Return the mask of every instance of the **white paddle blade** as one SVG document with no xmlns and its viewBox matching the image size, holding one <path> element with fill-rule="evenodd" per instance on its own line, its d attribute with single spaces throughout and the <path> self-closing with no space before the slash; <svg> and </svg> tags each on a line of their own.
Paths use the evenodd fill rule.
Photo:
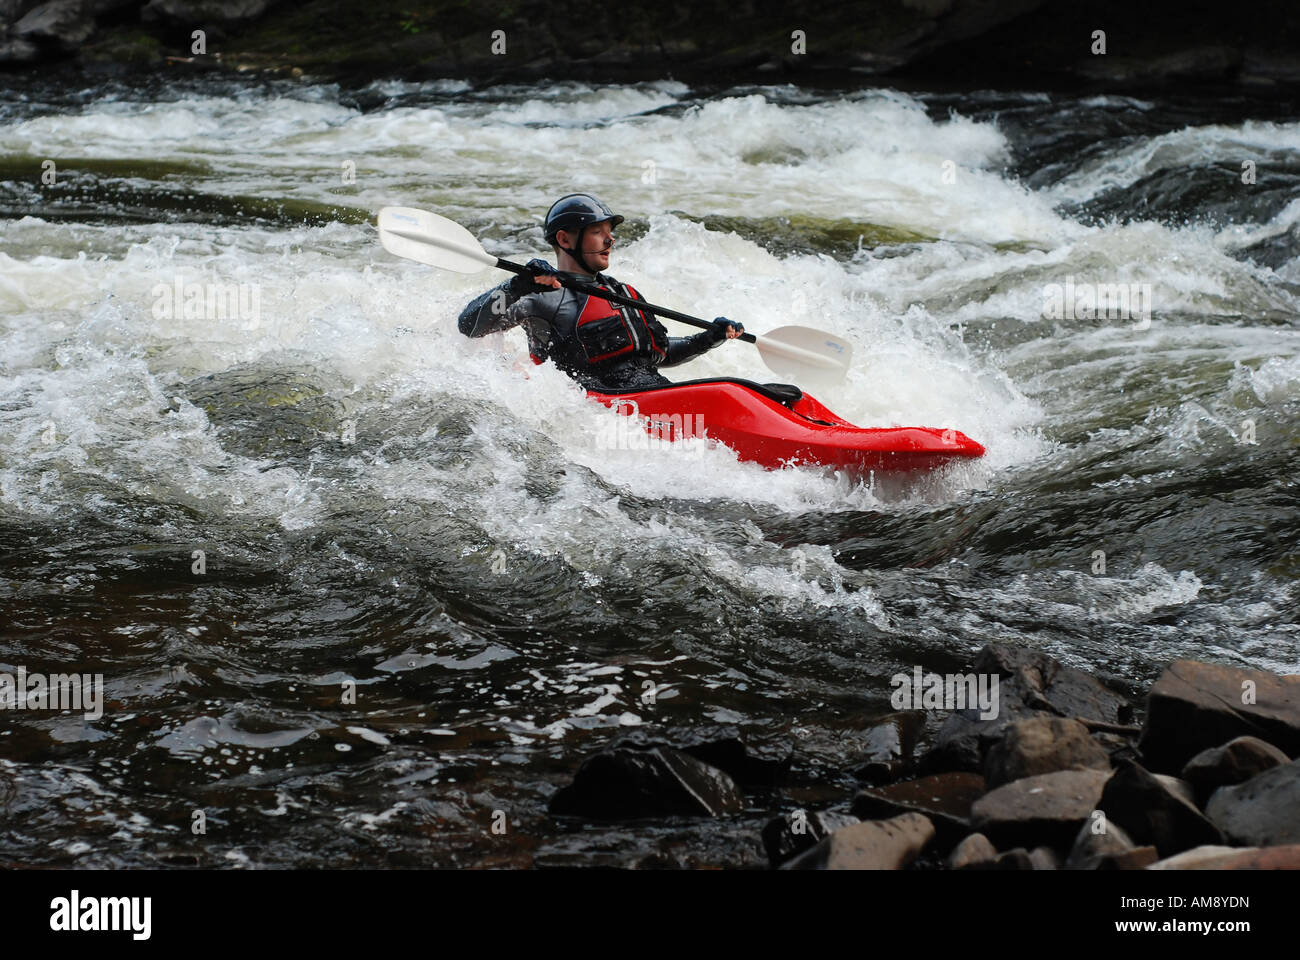
<svg viewBox="0 0 1300 960">
<path fill-rule="evenodd" d="M 832 385 L 842 382 L 850 367 L 852 356 L 852 345 L 847 341 L 817 329 L 792 325 L 777 328 L 767 333 L 756 335 L 756 344 L 763 360 L 771 370 L 793 380 L 825 385 Z"/>
<path fill-rule="evenodd" d="M 497 258 L 486 252 L 476 238 L 462 226 L 436 214 L 414 208 L 388 206 L 379 211 L 377 222 L 381 243 L 386 250 L 395 255 L 439 268 L 461 273 L 474 273 L 496 264 Z"/>
</svg>

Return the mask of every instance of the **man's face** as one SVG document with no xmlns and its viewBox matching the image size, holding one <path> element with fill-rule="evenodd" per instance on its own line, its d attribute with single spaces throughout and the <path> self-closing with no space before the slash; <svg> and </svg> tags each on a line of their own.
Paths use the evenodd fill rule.
<svg viewBox="0 0 1300 960">
<path fill-rule="evenodd" d="M 613 233 L 609 220 L 587 228 L 583 233 L 582 252 L 587 263 L 597 272 L 602 272 L 608 268 L 610 260 L 609 252 L 613 243 Z M 572 249 L 576 234 L 561 230 L 557 235 L 563 248 Z"/>
</svg>

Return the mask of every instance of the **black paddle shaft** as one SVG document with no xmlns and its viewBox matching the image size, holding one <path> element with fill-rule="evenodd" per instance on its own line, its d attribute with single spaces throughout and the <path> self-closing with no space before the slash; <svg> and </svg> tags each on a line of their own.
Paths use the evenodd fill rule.
<svg viewBox="0 0 1300 960">
<path fill-rule="evenodd" d="M 703 329 L 713 329 L 713 324 L 695 317 L 669 309 L 626 297 L 587 283 L 554 273 L 555 278 L 565 287 L 599 297 L 608 301 L 679 321 Z M 521 275 L 533 275 L 533 271 L 525 266 L 499 258 L 496 262 L 496 267 Z M 743 333 L 736 338 L 751 343 L 757 342 L 754 334 Z"/>
</svg>

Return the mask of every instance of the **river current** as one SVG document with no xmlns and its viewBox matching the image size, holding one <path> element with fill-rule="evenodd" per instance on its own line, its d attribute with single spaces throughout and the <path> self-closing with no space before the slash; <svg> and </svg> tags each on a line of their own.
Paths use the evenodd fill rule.
<svg viewBox="0 0 1300 960">
<path fill-rule="evenodd" d="M 1177 657 L 1298 673 L 1297 435 L 1300 428 L 1300 127 L 1292 104 L 1236 99 L 740 88 L 380 82 L 358 90 L 308 82 L 207 79 L 81 88 L 17 79 L 0 94 L 0 672 L 102 674 L 103 714 L 0 707 L 0 863 L 74 866 L 761 866 L 760 826 L 777 810 L 843 801 L 870 718 L 888 712 L 892 674 L 961 669 L 989 641 L 1032 645 L 1135 694 Z M 855 345 L 854 371 L 818 398 L 855 424 L 955 427 L 987 446 L 986 458 L 909 485 L 867 484 L 809 469 L 766 470 L 696 441 L 653 449 L 610 449 L 611 414 L 557 371 L 527 363 L 521 333 L 471 342 L 455 328 L 460 307 L 503 275 L 444 273 L 385 253 L 372 218 L 387 203 L 426 208 L 459 221 L 500 257 L 546 255 L 539 220 L 554 197 L 591 190 L 624 215 L 609 272 L 660 304 L 766 331 L 790 322 L 827 328 Z M 635 727 L 668 736 L 736 728 L 753 743 L 793 746 L 791 784 L 781 796 L 752 797 L 745 815 L 720 821 L 584 825 L 550 819 L 546 801 L 592 750 Z M 670 376 L 772 378 L 751 346 L 730 342 Z M 1124 310 L 1093 308 L 1123 287 Z"/>
</svg>

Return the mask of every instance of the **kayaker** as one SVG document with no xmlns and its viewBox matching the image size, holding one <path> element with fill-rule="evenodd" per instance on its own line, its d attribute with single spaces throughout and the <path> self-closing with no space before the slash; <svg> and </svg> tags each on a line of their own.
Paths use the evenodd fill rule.
<svg viewBox="0 0 1300 960">
<path fill-rule="evenodd" d="M 625 219 L 592 195 L 578 193 L 561 197 L 547 211 L 544 236 L 555 252 L 558 269 L 538 258 L 526 263 L 532 275 L 517 275 L 475 299 L 459 315 L 459 330 L 469 337 L 480 337 L 522 325 L 526 329 L 531 359 L 539 364 L 549 359 L 584 387 L 599 390 L 643 389 L 672 383 L 657 370 L 683 363 L 742 333 L 744 326 L 721 317 L 714 319 L 712 329 L 690 337 L 669 337 L 666 329 L 653 315 L 563 287 L 556 275 L 565 274 L 633 299 L 645 301 L 635 289 L 601 272 L 609 267 L 614 228 Z"/>
</svg>

